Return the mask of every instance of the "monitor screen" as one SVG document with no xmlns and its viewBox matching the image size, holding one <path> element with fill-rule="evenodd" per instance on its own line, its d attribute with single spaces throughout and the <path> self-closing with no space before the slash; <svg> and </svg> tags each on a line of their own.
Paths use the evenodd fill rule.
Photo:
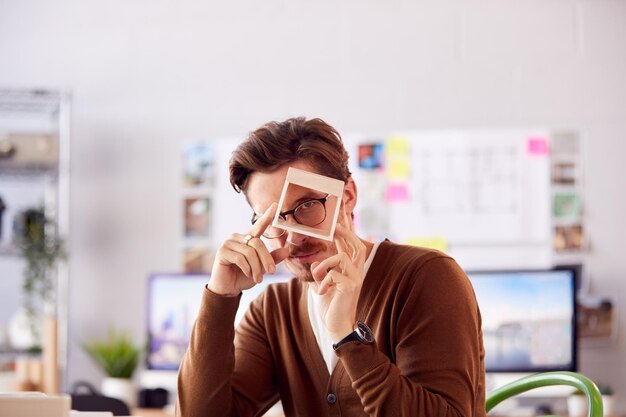
<svg viewBox="0 0 626 417">
<path fill-rule="evenodd" d="M 163 273 L 150 275 L 148 282 L 148 311 L 147 318 L 148 340 L 147 369 L 160 370 L 177 370 L 188 345 L 191 333 L 199 308 L 205 284 L 209 281 L 210 274 L 189 274 Z M 265 278 L 263 282 L 250 289 L 243 292 L 239 308 L 236 315 L 235 322 L 235 327 L 242 318 L 249 305 L 270 283 L 279 282 L 285 282 L 291 279 L 291 275 L 279 274 Z"/>
<path fill-rule="evenodd" d="M 564 370 L 575 371 L 577 363 L 576 314 L 575 292 L 577 268 L 539 271 L 468 272 L 476 294 L 481 311 L 483 334 L 485 349 L 485 366 L 487 372 L 534 372 Z"/>
</svg>

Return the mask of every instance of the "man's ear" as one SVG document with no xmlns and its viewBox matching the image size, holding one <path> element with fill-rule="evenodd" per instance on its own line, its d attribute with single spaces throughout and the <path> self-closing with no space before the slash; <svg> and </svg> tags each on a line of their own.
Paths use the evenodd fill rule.
<svg viewBox="0 0 626 417">
<path fill-rule="evenodd" d="M 349 177 L 345 184 L 343 195 L 343 202 L 346 214 L 352 215 L 357 203 L 357 188 L 355 183 L 351 176 Z"/>
</svg>

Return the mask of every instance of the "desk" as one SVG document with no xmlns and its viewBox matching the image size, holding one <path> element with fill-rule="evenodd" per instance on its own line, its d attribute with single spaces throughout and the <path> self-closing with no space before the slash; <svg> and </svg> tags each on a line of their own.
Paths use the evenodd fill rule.
<svg viewBox="0 0 626 417">
<path fill-rule="evenodd" d="M 133 416 L 150 417 L 171 417 L 174 415 L 167 412 L 162 409 L 154 408 L 134 408 L 131 413 Z M 264 417 L 284 417 L 284 414 L 275 412 L 272 412 L 272 410 L 269 410 Z"/>
<path fill-rule="evenodd" d="M 156 408 L 133 408 L 131 414 L 132 416 L 151 417 L 171 417 L 174 415 L 167 412 L 162 409 Z"/>
</svg>

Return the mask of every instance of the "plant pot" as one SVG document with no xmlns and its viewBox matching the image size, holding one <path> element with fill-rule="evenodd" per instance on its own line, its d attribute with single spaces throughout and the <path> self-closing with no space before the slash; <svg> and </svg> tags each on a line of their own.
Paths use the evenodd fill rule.
<svg viewBox="0 0 626 417">
<path fill-rule="evenodd" d="M 131 408 L 135 407 L 137 395 L 135 385 L 131 379 L 107 377 L 102 382 L 101 387 L 101 391 L 104 396 L 116 398 L 123 401 Z"/>
<path fill-rule="evenodd" d="M 608 417 L 614 414 L 614 396 L 612 395 L 602 395 L 603 407 L 603 415 Z"/>
<path fill-rule="evenodd" d="M 586 395 L 570 395 L 567 399 L 568 417 L 586 417 L 588 413 L 588 401 Z"/>
</svg>

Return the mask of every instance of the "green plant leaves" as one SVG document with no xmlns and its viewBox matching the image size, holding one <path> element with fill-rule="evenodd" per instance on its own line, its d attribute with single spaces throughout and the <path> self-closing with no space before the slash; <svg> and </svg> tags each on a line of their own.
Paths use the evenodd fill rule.
<svg viewBox="0 0 626 417">
<path fill-rule="evenodd" d="M 109 331 L 107 340 L 93 340 L 82 344 L 82 346 L 85 351 L 100 367 L 109 377 L 122 378 L 131 378 L 134 371 L 138 364 L 141 350 L 133 342 L 130 336 L 125 331 L 116 332 L 112 327 Z"/>
</svg>

